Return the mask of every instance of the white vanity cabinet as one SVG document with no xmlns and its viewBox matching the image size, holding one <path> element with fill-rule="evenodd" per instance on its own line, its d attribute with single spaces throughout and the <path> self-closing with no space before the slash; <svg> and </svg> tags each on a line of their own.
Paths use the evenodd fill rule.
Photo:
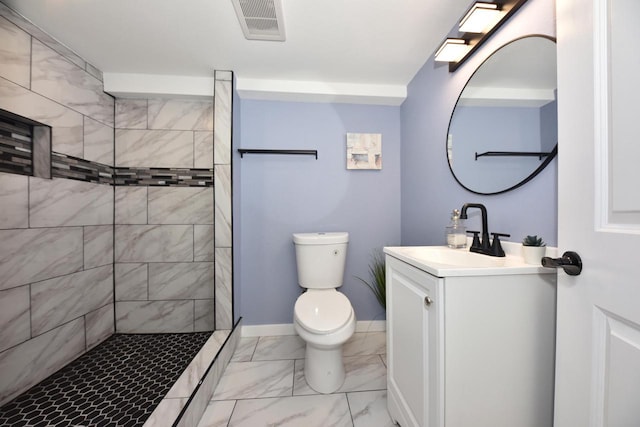
<svg viewBox="0 0 640 427">
<path fill-rule="evenodd" d="M 397 248 L 386 248 L 388 387 L 388 408 L 393 420 L 403 427 L 551 427 L 553 422 L 554 365 L 555 351 L 555 274 L 544 274 L 542 267 L 522 265 L 520 269 L 512 265 L 502 268 L 479 268 L 475 276 L 470 269 L 425 269 L 422 262 L 414 263 Z M 428 270 L 447 273 L 445 277 L 429 274 Z"/>
</svg>

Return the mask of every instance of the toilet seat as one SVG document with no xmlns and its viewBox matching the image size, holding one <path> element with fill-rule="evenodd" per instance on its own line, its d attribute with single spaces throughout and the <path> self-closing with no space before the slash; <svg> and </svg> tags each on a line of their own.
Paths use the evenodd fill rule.
<svg viewBox="0 0 640 427">
<path fill-rule="evenodd" d="M 347 324 L 353 316 L 353 310 L 349 300 L 344 294 L 332 289 L 333 290 L 308 291 L 301 295 L 297 300 L 294 307 L 294 315 L 300 326 L 312 333 L 321 334 L 327 334 L 339 329 Z"/>
</svg>

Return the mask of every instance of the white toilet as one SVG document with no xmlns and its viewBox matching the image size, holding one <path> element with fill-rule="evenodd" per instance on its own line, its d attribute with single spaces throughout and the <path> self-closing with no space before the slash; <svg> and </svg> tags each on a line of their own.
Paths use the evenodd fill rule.
<svg viewBox="0 0 640 427">
<path fill-rule="evenodd" d="M 344 383 L 345 373 L 342 357 L 342 345 L 354 334 L 356 321 L 353 309 L 347 297 L 336 289 L 342 285 L 349 236 L 347 232 L 334 232 L 332 233 L 293 233 L 296 255 L 299 286 L 308 289 L 297 299 L 294 309 L 294 327 L 297 333 L 306 343 L 305 366 L 304 372 L 308 386 L 321 393 L 333 393 Z"/>
</svg>

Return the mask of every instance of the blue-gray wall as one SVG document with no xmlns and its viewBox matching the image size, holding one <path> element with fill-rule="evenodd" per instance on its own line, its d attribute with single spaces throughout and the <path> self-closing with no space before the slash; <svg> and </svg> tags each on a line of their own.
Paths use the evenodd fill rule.
<svg viewBox="0 0 640 427">
<path fill-rule="evenodd" d="M 402 139 L 401 181 L 402 185 L 402 245 L 435 245 L 444 243 L 443 230 L 449 220 L 451 209 L 460 208 L 464 202 L 480 202 L 487 206 L 490 231 L 510 233 L 513 241 L 520 241 L 526 234 L 535 234 L 543 236 L 549 245 L 555 245 L 557 240 L 557 160 L 553 161 L 545 170 L 529 183 L 518 189 L 504 194 L 489 196 L 476 195 L 460 187 L 450 173 L 446 158 L 446 137 L 449 120 L 457 99 L 466 82 L 477 67 L 493 52 L 511 40 L 527 35 L 538 34 L 555 37 L 555 5 L 553 0 L 529 0 L 475 55 L 454 73 L 449 73 L 446 64 L 434 63 L 432 56 L 419 71 L 408 87 L 408 98 L 401 107 Z M 467 224 L 469 228 L 479 228 L 479 219 L 475 212 Z"/>
<path fill-rule="evenodd" d="M 241 115 L 241 122 L 234 122 L 234 129 L 239 126 L 234 140 L 235 148 L 318 149 L 318 160 L 310 156 L 246 155 L 241 159 L 238 153 L 234 154 L 235 239 L 236 257 L 235 298 L 240 301 L 244 325 L 292 323 L 293 306 L 301 291 L 297 283 L 295 257 L 292 232 L 348 231 L 350 235 L 344 286 L 340 289 L 350 299 L 359 320 L 384 319 L 384 312 L 368 289 L 353 276 L 367 277 L 372 249 L 400 243 L 400 107 L 392 107 L 340 104 L 261 101 L 243 99 L 235 113 Z M 346 132 L 382 134 L 383 161 L 381 171 L 346 170 Z"/>
</svg>

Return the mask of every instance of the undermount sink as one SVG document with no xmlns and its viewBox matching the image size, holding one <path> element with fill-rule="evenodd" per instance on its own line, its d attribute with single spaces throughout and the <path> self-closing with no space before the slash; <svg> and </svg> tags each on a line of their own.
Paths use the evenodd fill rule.
<svg viewBox="0 0 640 427">
<path fill-rule="evenodd" d="M 493 257 L 476 253 L 470 252 L 468 248 L 462 249 L 454 249 L 444 246 L 421 246 L 385 247 L 383 252 L 408 263 L 422 270 L 439 277 L 485 275 L 527 274 L 536 273 L 555 273 L 554 270 L 544 268 L 540 265 L 534 265 L 525 263 L 520 253 L 521 245 L 513 242 L 503 242 L 503 247 L 506 253 L 506 257 Z M 556 248 L 547 248 L 547 256 L 555 256 Z"/>
</svg>

